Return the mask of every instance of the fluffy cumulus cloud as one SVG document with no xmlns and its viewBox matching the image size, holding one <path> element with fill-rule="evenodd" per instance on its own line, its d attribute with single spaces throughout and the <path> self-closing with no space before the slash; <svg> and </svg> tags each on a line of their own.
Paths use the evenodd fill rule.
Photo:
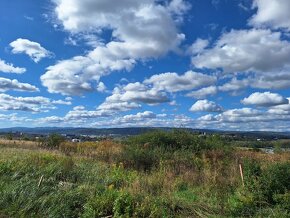
<svg viewBox="0 0 290 218">
<path fill-rule="evenodd" d="M 122 87 L 116 87 L 113 91 L 112 95 L 106 98 L 104 103 L 103 103 L 97 108 L 103 110 L 124 111 L 134 109 L 141 107 L 140 103 L 141 104 L 149 104 L 149 105 L 162 103 L 169 102 L 170 100 L 165 92 L 160 91 L 154 88 L 151 88 L 139 82 L 134 83 L 130 83 Z"/>
<path fill-rule="evenodd" d="M 132 69 L 138 60 L 145 60 L 158 57 L 164 55 L 169 51 L 179 51 L 179 46 L 185 36 L 179 32 L 176 26 L 175 17 L 180 16 L 187 10 L 188 6 L 181 0 L 176 0 L 169 4 L 161 4 L 160 2 L 152 0 L 142 0 L 138 1 L 132 0 L 117 1 L 111 0 L 102 0 L 98 1 L 92 0 L 81 1 L 75 0 L 70 1 L 66 0 L 54 0 L 56 6 L 55 13 L 58 20 L 62 25 L 64 29 L 72 34 L 86 33 L 93 34 L 101 37 L 102 30 L 112 30 L 112 41 L 106 42 L 101 40 L 92 51 L 83 56 L 61 61 L 55 65 L 48 68 L 46 73 L 41 78 L 43 85 L 47 87 L 50 92 L 68 94 L 78 93 L 91 88 L 89 84 L 92 81 L 98 81 L 101 76 L 111 73 L 113 71 Z M 77 67 L 72 69 L 69 65 L 76 65 Z M 71 91 L 76 88 L 78 91 Z"/>
<path fill-rule="evenodd" d="M 288 89 L 290 86 L 290 74 L 286 71 L 283 71 L 279 72 L 271 72 L 267 73 L 259 74 L 254 73 L 254 74 L 247 76 L 241 79 L 234 77 L 230 80 L 218 86 L 218 90 L 221 91 L 225 92 L 229 92 L 233 94 L 236 94 L 248 88 L 261 89 L 273 90 Z"/>
<path fill-rule="evenodd" d="M 86 110 L 84 106 L 78 106 L 76 107 L 75 107 L 70 111 L 63 117 L 53 116 L 41 118 L 38 121 L 42 123 L 48 122 L 49 123 L 62 123 L 79 124 L 83 124 L 90 120 L 90 122 L 97 119 L 99 123 L 103 125 L 107 122 L 107 125 L 122 125 L 130 123 L 142 122 L 142 121 L 151 119 L 155 119 L 157 116 L 156 114 L 150 111 L 138 112 L 140 113 L 121 116 L 116 116 L 112 117 L 112 112 L 110 111 L 98 110 Z"/>
<path fill-rule="evenodd" d="M 202 122 L 207 124 L 208 126 L 210 125 L 214 126 L 215 125 L 219 125 L 224 126 L 228 125 L 229 129 L 230 128 L 232 127 L 228 124 L 238 124 L 238 129 L 244 127 L 242 126 L 246 123 L 253 122 L 263 122 L 271 120 L 273 120 L 273 116 L 271 119 L 269 116 L 266 116 L 266 112 L 250 108 L 241 108 L 237 109 L 233 109 L 227 110 L 222 113 L 215 115 L 210 114 L 200 117 L 198 120 Z"/>
<path fill-rule="evenodd" d="M 268 112 L 271 114 L 280 115 L 290 115 L 290 98 L 287 98 L 289 102 L 288 104 L 277 105 L 270 108 L 269 108 Z"/>
<path fill-rule="evenodd" d="M 250 85 L 250 81 L 248 79 L 238 80 L 238 79 L 234 77 L 235 78 L 232 78 L 229 82 L 225 83 L 217 88 L 220 90 L 226 92 L 234 92 L 244 89 L 248 86 Z"/>
<path fill-rule="evenodd" d="M 191 108 L 189 110 L 192 112 L 222 112 L 223 110 L 221 106 L 212 101 L 206 100 L 199 100 L 194 104 L 193 104 Z"/>
<path fill-rule="evenodd" d="M 70 121 L 71 120 L 83 120 L 102 117 L 106 117 L 112 114 L 106 111 L 98 110 L 87 110 L 82 106 L 76 106 L 78 107 L 74 107 L 73 110 L 69 111 L 64 118 L 64 120 Z"/>
<path fill-rule="evenodd" d="M 254 88 L 267 89 L 285 89 L 290 88 L 290 74 L 287 68 L 286 70 L 279 72 L 272 72 L 267 74 L 257 75 L 251 78 L 248 78 L 249 84 L 250 86 Z"/>
<path fill-rule="evenodd" d="M 98 86 L 97 87 L 97 91 L 100 92 L 106 92 L 107 91 L 107 87 L 106 86 L 103 82 L 99 82 Z"/>
<path fill-rule="evenodd" d="M 10 43 L 10 45 L 12 48 L 12 53 L 16 54 L 23 53 L 27 54 L 33 61 L 37 63 L 38 62 L 42 59 L 46 57 L 51 57 L 52 55 L 52 53 L 41 46 L 39 43 L 31 41 L 27 39 L 24 39 L 20 38 Z"/>
<path fill-rule="evenodd" d="M 31 122 L 29 123 L 33 122 L 33 120 L 26 117 L 20 116 L 16 113 L 11 113 L 13 114 L 0 114 L 0 121 L 5 122 L 9 122 L 11 124 L 17 125 L 22 124 L 26 122 Z"/>
<path fill-rule="evenodd" d="M 227 110 L 217 115 L 209 114 L 203 116 L 197 119 L 199 127 L 208 128 L 220 128 L 228 130 L 245 130 L 249 131 L 254 130 L 258 130 L 273 131 L 273 126 L 275 126 L 275 131 L 285 131 L 285 128 L 289 128 L 288 122 L 290 121 L 289 104 L 287 105 L 272 106 L 269 110 L 260 110 L 249 108 L 245 108 L 233 109 Z"/>
<path fill-rule="evenodd" d="M 46 112 L 52 109 L 56 109 L 55 105 L 58 104 L 67 104 L 67 102 L 61 102 L 49 99 L 49 98 L 44 97 L 40 96 L 32 97 L 17 97 L 5 94 L 0 94 L 0 110 L 5 111 L 9 111 L 13 110 L 17 111 L 38 112 Z"/>
<path fill-rule="evenodd" d="M 156 118 L 156 114 L 155 114 L 151 111 L 143 111 L 145 112 L 140 112 L 135 115 L 128 115 L 124 116 L 124 119 L 127 120 L 143 119 L 146 118 L 144 119 Z"/>
<path fill-rule="evenodd" d="M 227 72 L 247 72 L 251 71 L 262 72 L 267 72 L 275 70 L 279 70 L 290 65 L 290 42 L 282 39 L 280 32 L 271 32 L 270 30 L 260 29 L 251 29 L 249 30 L 233 30 L 222 35 L 215 44 L 214 47 L 203 50 L 201 53 L 192 58 L 192 64 L 199 68 L 208 68 L 215 69 L 220 68 Z"/>
<path fill-rule="evenodd" d="M 190 126 L 194 123 L 193 119 L 184 115 L 175 115 L 155 114 L 154 112 L 150 111 L 143 111 L 145 112 L 140 112 L 136 114 L 130 114 L 122 116 L 114 117 L 113 119 L 107 120 L 109 119 L 101 120 L 103 121 L 93 123 L 92 126 L 96 127 L 100 126 L 113 127 L 138 127 L 142 126 L 155 127 L 169 127 L 167 126 L 175 127 L 179 127 Z"/>
<path fill-rule="evenodd" d="M 0 92 L 4 92 L 9 90 L 22 91 L 35 92 L 40 90 L 36 87 L 27 83 L 22 83 L 15 79 L 12 80 L 5 78 L 0 77 Z"/>
<path fill-rule="evenodd" d="M 266 26 L 274 29 L 278 29 L 280 28 L 285 29 L 290 32 L 290 2 L 287 0 L 254 0 L 253 5 L 253 9 L 257 9 L 257 13 L 251 18 L 249 23 L 252 25 L 260 27 L 262 26 Z"/>
<path fill-rule="evenodd" d="M 214 84 L 216 81 L 216 77 L 214 76 L 204 74 L 191 71 L 187 71 L 189 72 L 185 72 L 183 75 L 179 75 L 176 73 L 166 73 L 154 75 L 150 78 L 144 81 L 144 83 L 151 84 L 158 90 L 162 90 L 170 92 L 176 92 L 181 91 L 190 90 Z"/>
<path fill-rule="evenodd" d="M 47 72 L 43 75 L 41 77 L 42 84 L 47 87 L 49 92 L 54 93 L 61 93 L 67 95 L 79 95 L 84 92 L 91 91 L 94 90 L 89 82 L 92 79 L 98 80 L 100 77 L 100 75 L 92 75 L 92 72 L 88 73 L 84 67 L 92 63 L 90 59 L 83 57 L 79 56 L 69 60 L 61 61 L 57 64 L 53 66 L 47 67 Z M 84 72 L 84 74 L 80 74 L 77 72 Z"/>
<path fill-rule="evenodd" d="M 267 107 L 272 106 L 278 105 L 287 104 L 289 103 L 288 99 L 285 98 L 279 94 L 275 93 L 267 92 L 262 93 L 258 92 L 255 92 L 248 97 L 243 99 L 241 102 L 246 105 L 250 105 L 263 106 Z"/>
<path fill-rule="evenodd" d="M 7 63 L 3 60 L 0 59 L 0 72 L 8 73 L 12 73 L 21 74 L 27 71 L 26 70 L 25 68 L 16 67 L 12 64 L 11 63 Z"/>
<path fill-rule="evenodd" d="M 45 123 L 60 124 L 60 123 L 64 124 L 68 124 L 72 125 L 76 123 L 76 124 L 80 124 L 85 122 L 85 121 L 89 119 L 93 119 L 97 118 L 102 117 L 102 113 L 101 113 L 98 111 L 92 111 L 86 110 L 84 106 L 76 106 L 70 110 L 64 117 L 57 116 L 53 116 L 45 117 L 38 119 L 37 121 L 41 123 Z"/>
<path fill-rule="evenodd" d="M 175 15 L 179 16 L 179 20 L 180 19 L 182 19 L 182 17 L 180 17 L 181 16 L 191 8 L 191 5 L 187 2 L 183 0 L 171 0 L 168 5 L 167 7 L 170 12 L 174 15 Z"/>
<path fill-rule="evenodd" d="M 207 40 L 198 38 L 192 45 L 188 48 L 187 53 L 194 55 L 200 53 L 209 45 L 209 41 Z"/>
<path fill-rule="evenodd" d="M 192 97 L 198 99 L 202 99 L 208 96 L 211 96 L 217 94 L 218 90 L 219 89 L 215 86 L 208 86 L 210 87 L 205 87 L 195 91 L 189 92 L 191 93 L 186 94 L 187 97 Z"/>
</svg>

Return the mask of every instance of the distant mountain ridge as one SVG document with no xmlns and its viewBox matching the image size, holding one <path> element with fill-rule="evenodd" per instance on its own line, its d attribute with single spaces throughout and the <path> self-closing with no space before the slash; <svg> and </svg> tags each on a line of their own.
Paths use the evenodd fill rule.
<svg viewBox="0 0 290 218">
<path fill-rule="evenodd" d="M 66 127 L 35 127 L 31 128 L 27 127 L 13 127 L 11 128 L 4 128 L 0 129 L 0 133 L 4 134 L 7 133 L 14 133 L 19 132 L 29 134 L 38 134 L 45 135 L 55 133 L 61 134 L 80 135 L 108 135 L 112 134 L 117 135 L 135 135 L 154 130 L 158 129 L 166 131 L 172 130 L 177 128 L 161 127 L 138 127 L 116 128 L 84 128 L 78 127 L 80 128 Z M 241 137 L 268 138 L 290 138 L 290 132 L 277 132 L 255 131 L 226 131 L 206 129 L 179 128 L 181 129 L 185 129 L 189 131 L 195 132 L 216 133 L 230 135 L 237 135 Z"/>
</svg>

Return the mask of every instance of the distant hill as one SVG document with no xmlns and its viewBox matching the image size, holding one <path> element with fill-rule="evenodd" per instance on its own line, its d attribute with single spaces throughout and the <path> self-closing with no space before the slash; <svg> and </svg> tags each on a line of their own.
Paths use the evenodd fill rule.
<svg viewBox="0 0 290 218">
<path fill-rule="evenodd" d="M 159 127 L 161 128 L 153 127 L 139 127 L 117 128 L 81 128 L 59 127 L 37 127 L 33 128 L 23 127 L 15 127 L 11 128 L 4 128 L 0 129 L 0 134 L 11 133 L 15 133 L 19 132 L 29 134 L 36 134 L 45 135 L 54 133 L 72 135 L 111 135 L 109 134 L 118 135 L 125 135 L 123 136 L 131 135 L 135 135 L 154 130 L 158 129 L 166 131 L 172 130 L 173 128 Z M 290 139 L 290 132 L 275 132 L 253 131 L 248 132 L 244 131 L 226 131 L 203 129 L 198 129 L 182 128 L 189 131 L 203 133 L 211 134 L 216 133 L 230 136 L 234 136 L 244 138 L 257 138 L 270 139 L 281 138 Z"/>
</svg>

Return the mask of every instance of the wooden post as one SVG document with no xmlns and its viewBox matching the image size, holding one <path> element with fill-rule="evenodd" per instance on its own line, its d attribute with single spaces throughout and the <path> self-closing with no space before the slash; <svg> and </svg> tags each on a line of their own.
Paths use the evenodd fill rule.
<svg viewBox="0 0 290 218">
<path fill-rule="evenodd" d="M 245 186 L 244 183 L 244 179 L 242 166 L 240 163 L 239 166 L 240 174 L 241 178 L 243 187 Z"/>
<path fill-rule="evenodd" d="M 40 179 L 38 183 L 38 187 L 40 187 L 44 177 L 43 174 L 40 178 Z"/>
</svg>

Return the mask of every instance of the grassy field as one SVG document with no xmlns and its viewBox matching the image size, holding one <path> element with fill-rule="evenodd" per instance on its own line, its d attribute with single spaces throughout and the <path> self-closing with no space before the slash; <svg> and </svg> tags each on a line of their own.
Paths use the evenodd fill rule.
<svg viewBox="0 0 290 218">
<path fill-rule="evenodd" d="M 212 136 L 200 137 L 190 133 L 179 131 L 173 132 L 153 132 L 130 138 L 121 142 L 108 141 L 75 143 L 66 142 L 52 143 L 44 143 L 4 140 L 0 141 L 0 217 L 129 217 L 290 217 L 290 152 L 281 152 L 273 154 L 236 149 L 223 139 L 218 136 Z M 244 184 L 241 179 L 239 164 L 243 167 Z"/>
</svg>

